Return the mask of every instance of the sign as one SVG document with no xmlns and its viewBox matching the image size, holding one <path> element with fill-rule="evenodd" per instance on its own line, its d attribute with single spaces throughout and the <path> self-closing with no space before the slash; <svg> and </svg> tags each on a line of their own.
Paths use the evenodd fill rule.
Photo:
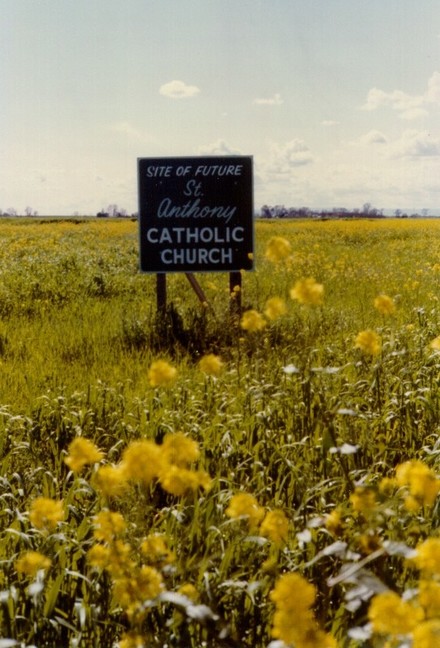
<svg viewBox="0 0 440 648">
<path fill-rule="evenodd" d="M 252 158 L 240 156 L 156 158 L 138 158 L 139 215 L 140 223 L 140 269 L 145 272 L 157 273 L 180 272 L 190 273 L 199 272 L 251 270 L 253 266 L 253 203 Z"/>
</svg>

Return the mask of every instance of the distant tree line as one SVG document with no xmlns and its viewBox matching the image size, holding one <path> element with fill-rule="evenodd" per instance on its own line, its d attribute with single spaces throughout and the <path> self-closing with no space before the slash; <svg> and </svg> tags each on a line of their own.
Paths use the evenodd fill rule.
<svg viewBox="0 0 440 648">
<path fill-rule="evenodd" d="M 0 209 L 0 217 L 14 217 L 22 215 L 20 214 L 19 214 L 15 208 L 11 207 L 10 207 L 5 210 Z M 24 209 L 23 216 L 27 217 L 38 216 L 38 212 L 34 210 L 33 209 L 32 207 L 28 206 Z"/>
<path fill-rule="evenodd" d="M 349 209 L 340 207 L 329 210 L 316 210 L 305 207 L 290 207 L 286 208 L 283 204 L 274 206 L 262 205 L 259 216 L 262 218 L 292 218 L 305 219 L 309 218 L 326 219 L 373 218 L 385 218 L 384 213 L 384 209 L 379 209 L 372 206 L 368 201 L 360 208 Z M 397 218 L 407 218 L 428 217 L 429 209 L 422 209 L 420 213 L 413 213 L 409 215 L 401 210 L 396 208 L 393 215 Z"/>
<path fill-rule="evenodd" d="M 99 218 L 113 217 L 122 218 L 132 217 L 131 218 L 137 217 L 137 213 L 128 214 L 127 210 L 118 206 L 117 204 L 110 204 L 107 208 L 103 208 L 95 215 Z"/>
<path fill-rule="evenodd" d="M 300 207 L 287 207 L 279 204 L 272 206 L 266 204 L 261 207 L 260 212 L 256 214 L 259 218 L 274 219 L 289 218 L 306 219 L 310 218 L 325 219 L 372 218 L 384 218 L 384 210 L 376 208 L 368 202 L 360 208 L 349 209 L 341 207 L 337 208 L 318 210 L 309 208 L 304 206 Z M 115 204 L 109 204 L 107 207 L 103 207 L 95 216 L 99 218 L 138 218 L 138 213 L 136 212 L 129 214 L 127 210 Z M 39 216 L 39 212 L 28 206 L 23 211 L 23 213 L 19 213 L 16 208 L 10 207 L 5 210 L 0 209 L 0 217 L 16 217 L 20 216 L 31 217 Z M 429 214 L 429 209 L 423 209 L 418 213 L 413 213 L 409 214 L 400 209 L 395 209 L 392 215 L 396 218 L 426 218 Z M 80 216 L 79 212 L 75 211 L 72 215 L 76 217 Z"/>
<path fill-rule="evenodd" d="M 127 210 L 118 206 L 117 204 L 110 204 L 107 208 L 103 208 L 95 215 L 98 217 L 107 217 L 130 218 L 137 218 L 137 213 L 129 214 Z M 4 210 L 0 208 L 0 217 L 35 217 L 39 216 L 39 212 L 35 210 L 32 207 L 28 206 L 21 212 L 12 206 Z M 71 216 L 78 217 L 82 215 L 76 210 Z M 88 214 L 82 214 L 86 216 Z"/>
</svg>

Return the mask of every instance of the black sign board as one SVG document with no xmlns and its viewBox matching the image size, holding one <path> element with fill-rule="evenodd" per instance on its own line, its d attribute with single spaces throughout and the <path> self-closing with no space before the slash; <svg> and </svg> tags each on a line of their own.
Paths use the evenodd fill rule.
<svg viewBox="0 0 440 648">
<path fill-rule="evenodd" d="M 251 270 L 253 266 L 253 202 L 252 157 L 245 156 L 154 158 L 138 158 L 139 217 L 140 221 L 140 267 L 142 271 L 155 273 L 182 272 L 188 273 L 199 272 Z"/>
</svg>

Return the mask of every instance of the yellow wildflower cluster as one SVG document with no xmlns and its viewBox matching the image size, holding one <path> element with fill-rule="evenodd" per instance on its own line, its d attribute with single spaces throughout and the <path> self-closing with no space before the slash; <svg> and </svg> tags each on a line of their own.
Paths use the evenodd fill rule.
<svg viewBox="0 0 440 648">
<path fill-rule="evenodd" d="M 373 632 L 379 634 L 390 635 L 394 637 L 411 633 L 424 618 L 424 614 L 423 609 L 409 601 L 404 601 L 396 592 L 390 591 L 386 591 L 375 596 L 370 605 L 368 613 L 368 618 L 372 625 Z"/>
<path fill-rule="evenodd" d="M 438 336 L 432 340 L 429 347 L 436 351 L 440 351 L 440 336 Z"/>
<path fill-rule="evenodd" d="M 373 489 L 367 486 L 358 486 L 350 496 L 350 501 L 354 510 L 359 513 L 366 515 L 372 513 L 375 509 L 377 504 L 375 492 Z"/>
<path fill-rule="evenodd" d="M 368 517 L 378 510 L 385 498 L 391 497 L 396 494 L 402 498 L 403 504 L 407 511 L 416 512 L 423 506 L 433 506 L 440 491 L 440 481 L 434 471 L 421 460 L 411 460 L 398 465 L 395 472 L 395 477 L 384 477 L 377 486 L 367 485 L 357 486 L 350 496 L 350 502 L 354 511 Z M 329 517 L 328 525 L 332 526 L 332 521 Z M 337 527 L 337 519 L 334 523 Z"/>
<path fill-rule="evenodd" d="M 107 542 L 111 542 L 125 531 L 126 525 L 124 518 L 120 513 L 107 510 L 102 510 L 94 519 L 95 529 L 94 536 L 97 540 L 101 540 Z"/>
<path fill-rule="evenodd" d="M 386 591 L 375 596 L 369 606 L 368 615 L 373 634 L 387 637 L 394 641 L 401 640 L 405 637 L 412 640 L 412 648 L 431 648 L 440 645 L 440 584 L 433 580 L 420 580 L 418 590 L 415 590 L 411 600 L 402 599 L 395 591 Z"/>
<path fill-rule="evenodd" d="M 187 597 L 189 599 L 194 602 L 196 602 L 200 599 L 200 595 L 195 586 L 191 583 L 185 583 L 179 587 L 178 592 L 180 594 Z"/>
<path fill-rule="evenodd" d="M 117 644 L 118 648 L 147 648 L 144 640 L 143 636 L 135 632 L 129 632 L 123 634 L 120 640 Z"/>
<path fill-rule="evenodd" d="M 440 622 L 440 584 L 438 581 L 421 579 L 419 583 L 419 587 L 418 598 L 421 605 L 424 609 L 428 619 L 437 617 Z"/>
<path fill-rule="evenodd" d="M 123 494 L 129 485 L 126 477 L 125 466 L 121 464 L 117 465 L 106 465 L 100 466 L 93 478 L 93 484 L 98 490 L 108 497 L 117 497 Z"/>
<path fill-rule="evenodd" d="M 440 645 L 440 537 L 430 537 L 417 545 L 415 550 L 406 556 L 407 563 L 419 570 L 421 575 L 418 586 L 401 596 L 394 591 L 388 590 L 376 595 L 371 601 L 368 612 L 368 617 L 373 634 L 389 640 L 391 645 L 396 645 L 405 639 L 411 642 L 412 648 L 429 648 Z M 378 492 L 386 497 L 395 493 L 399 496 L 403 496 L 403 506 L 410 511 L 417 511 L 422 506 L 433 506 L 440 489 L 440 482 L 434 472 L 421 460 L 411 460 L 397 466 L 394 480 L 386 477 L 379 485 Z M 375 500 L 374 491 L 370 487 L 371 499 L 367 498 L 355 500 L 358 510 L 373 510 Z M 371 533 L 369 539 L 372 544 L 379 540 L 375 534 Z"/>
<path fill-rule="evenodd" d="M 270 598 L 275 604 L 275 611 L 273 622 L 272 635 L 276 638 L 296 648 L 336 648 L 336 642 L 334 638 L 320 629 L 316 621 L 312 608 L 315 602 L 316 594 L 315 587 L 300 575 L 295 573 L 288 573 L 279 578 L 270 594 Z"/>
<path fill-rule="evenodd" d="M 145 565 L 135 570 L 114 580 L 113 589 L 114 597 L 119 604 L 126 612 L 130 619 L 135 614 L 142 614 L 145 601 L 154 599 L 159 595 L 164 588 L 163 580 L 159 571 L 153 567 Z"/>
<path fill-rule="evenodd" d="M 431 537 L 416 547 L 415 554 L 411 559 L 418 569 L 422 571 L 424 574 L 433 575 L 440 577 L 440 537 Z"/>
<path fill-rule="evenodd" d="M 339 536 L 342 531 L 343 527 L 342 516 L 340 509 L 334 509 L 332 512 L 326 515 L 324 524 L 329 533 L 334 536 Z"/>
<path fill-rule="evenodd" d="M 202 357 L 199 362 L 199 367 L 202 372 L 208 375 L 215 376 L 219 376 L 224 368 L 224 364 L 219 356 L 214 354 L 207 354 Z"/>
<path fill-rule="evenodd" d="M 174 562 L 175 558 L 174 552 L 170 550 L 166 542 L 166 538 L 160 534 L 151 534 L 143 540 L 140 548 L 142 554 L 149 563 L 158 564 L 166 563 L 167 564 Z"/>
<path fill-rule="evenodd" d="M 165 462 L 169 463 L 176 466 L 183 467 L 198 460 L 200 453 L 197 442 L 180 433 L 166 435 L 161 448 Z"/>
<path fill-rule="evenodd" d="M 251 529 L 252 529 L 258 526 L 264 517 L 265 513 L 264 508 L 260 507 L 256 499 L 253 495 L 245 493 L 239 493 L 232 497 L 228 507 L 225 512 L 227 516 L 233 519 L 245 517 Z"/>
<path fill-rule="evenodd" d="M 322 304 L 324 296 L 324 286 L 316 281 L 313 277 L 309 277 L 298 280 L 290 291 L 290 295 L 292 299 L 297 301 L 301 304 L 308 306 L 317 306 Z"/>
<path fill-rule="evenodd" d="M 424 505 L 431 506 L 433 505 L 440 490 L 440 481 L 437 477 L 434 471 L 429 468 L 425 463 L 419 460 L 412 460 L 399 465 L 396 470 L 396 482 L 398 486 L 407 488 L 408 493 L 405 499 L 405 505 L 408 510 L 415 511 Z"/>
<path fill-rule="evenodd" d="M 431 619 L 433 620 L 428 620 L 418 625 L 418 627 L 414 630 L 412 638 L 413 639 L 412 648 L 433 648 L 436 646 L 440 646 L 440 619 Z"/>
<path fill-rule="evenodd" d="M 257 531 L 259 526 L 259 534 L 269 539 L 275 544 L 284 544 L 287 540 L 289 527 L 289 523 L 287 518 L 282 510 L 278 509 L 266 512 L 264 508 L 259 505 L 256 499 L 253 495 L 246 493 L 239 493 L 232 497 L 228 507 L 225 512 L 227 516 L 233 519 L 242 518 L 246 519 L 248 526 L 251 531 Z"/>
<path fill-rule="evenodd" d="M 267 512 L 260 526 L 260 535 L 268 538 L 274 543 L 279 545 L 285 543 L 288 537 L 289 525 L 288 520 L 283 511 L 279 509 L 275 509 Z"/>
<path fill-rule="evenodd" d="M 396 307 L 393 299 L 386 295 L 383 294 L 378 296 L 374 300 L 374 306 L 382 315 L 387 316 L 391 315 L 395 313 Z"/>
<path fill-rule="evenodd" d="M 251 308 L 243 313 L 240 323 L 242 329 L 252 333 L 261 331 L 266 328 L 268 323 L 261 313 Z M 273 321 L 278 319 L 287 313 L 287 307 L 285 301 L 279 297 L 272 297 L 267 300 L 265 306 L 264 314 L 268 320 Z"/>
<path fill-rule="evenodd" d="M 72 471 L 77 472 L 81 471 L 84 466 L 88 464 L 93 464 L 99 462 L 104 456 L 102 452 L 97 448 L 93 442 L 83 437 L 78 437 L 72 441 L 68 448 L 69 453 L 65 460 L 65 462 Z"/>
<path fill-rule="evenodd" d="M 163 457 L 160 446 L 152 441 L 143 439 L 144 440 L 135 441 L 129 444 L 123 453 L 121 465 L 123 475 L 125 479 L 135 483 L 139 483 L 147 486 L 158 476 Z"/>
<path fill-rule="evenodd" d="M 369 330 L 364 330 L 359 333 L 356 337 L 355 342 L 355 347 L 360 349 L 364 354 L 369 355 L 375 356 L 381 353 L 381 340 L 379 335 L 375 331 Z"/>
<path fill-rule="evenodd" d="M 230 294 L 230 298 L 233 299 L 239 298 L 238 297 L 241 292 L 241 286 L 239 285 L 234 285 Z"/>
<path fill-rule="evenodd" d="M 94 537 L 98 542 L 88 551 L 87 558 L 90 565 L 97 568 L 106 570 L 112 578 L 114 599 L 127 614 L 129 618 L 138 617 L 142 618 L 145 613 L 144 606 L 145 602 L 158 596 L 164 588 L 162 575 L 154 565 L 172 562 L 174 555 L 167 546 L 165 539 L 161 536 L 148 536 L 141 544 L 140 555 L 147 558 L 150 565 L 138 565 L 133 558 L 135 552 L 132 546 L 121 538 L 127 528 L 125 521 L 121 514 L 107 510 L 102 510 L 95 518 L 95 526 Z"/>
<path fill-rule="evenodd" d="M 273 263 L 278 263 L 285 260 L 290 256 L 291 252 L 291 245 L 289 241 L 283 237 L 279 236 L 275 236 L 270 238 L 267 245 L 265 253 L 265 258 Z"/>
<path fill-rule="evenodd" d="M 244 312 L 242 316 L 240 324 L 242 329 L 251 332 L 257 332 L 263 330 L 267 324 L 265 320 L 261 314 L 257 310 L 251 309 Z"/>
<path fill-rule="evenodd" d="M 286 304 L 282 298 L 278 297 L 273 297 L 267 300 L 264 313 L 268 319 L 273 321 L 281 317 L 287 313 L 287 308 Z"/>
<path fill-rule="evenodd" d="M 18 573 L 33 578 L 39 570 L 49 568 L 51 564 L 51 560 L 47 556 L 35 551 L 28 551 L 18 558 L 15 563 L 15 567 Z"/>
<path fill-rule="evenodd" d="M 177 376 L 177 369 L 167 362 L 167 361 L 159 359 L 152 362 L 148 372 L 148 378 L 150 386 L 154 387 L 167 386 L 173 384 Z"/>
<path fill-rule="evenodd" d="M 129 444 L 122 454 L 121 462 L 114 466 L 101 466 L 94 477 L 93 482 L 97 489 L 105 496 L 112 497 L 120 495 L 132 484 L 141 484 L 147 487 L 156 480 L 168 493 L 178 496 L 195 491 L 200 487 L 208 489 L 211 481 L 206 471 L 189 469 L 190 464 L 197 460 L 200 454 L 198 444 L 181 433 L 167 434 L 161 446 L 147 439 L 135 441 Z"/>
<path fill-rule="evenodd" d="M 64 513 L 63 502 L 61 501 L 43 497 L 37 497 L 32 503 L 30 508 L 29 519 L 32 525 L 36 528 L 46 532 L 54 531 L 59 523 L 64 519 Z"/>
</svg>

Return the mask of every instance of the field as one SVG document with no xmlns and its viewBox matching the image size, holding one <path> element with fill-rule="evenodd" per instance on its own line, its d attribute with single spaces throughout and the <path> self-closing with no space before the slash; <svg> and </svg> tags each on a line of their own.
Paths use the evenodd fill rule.
<svg viewBox="0 0 440 648">
<path fill-rule="evenodd" d="M 242 274 L 241 316 L 231 308 L 238 299 L 225 274 L 197 275 L 208 301 L 201 305 L 184 275 L 168 275 L 168 310 L 156 313 L 155 277 L 138 273 L 138 224 L 125 219 L 80 220 L 2 219 L 0 231 L 0 647 L 217 648 L 320 648 L 347 647 L 432 648 L 440 645 L 440 538 L 439 534 L 440 448 L 440 220 L 260 221 L 256 223 L 256 271 Z"/>
</svg>

